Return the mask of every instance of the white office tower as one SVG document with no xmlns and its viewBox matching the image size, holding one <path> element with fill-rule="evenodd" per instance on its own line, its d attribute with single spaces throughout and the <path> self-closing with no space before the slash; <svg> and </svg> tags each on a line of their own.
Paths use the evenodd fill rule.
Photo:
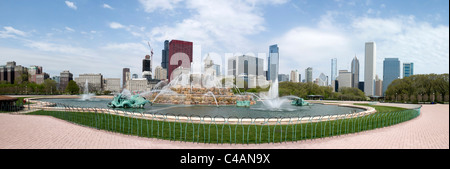
<svg viewBox="0 0 450 169">
<path fill-rule="evenodd" d="M 372 96 L 374 95 L 375 87 L 376 64 L 376 46 L 375 42 L 366 42 L 365 45 L 365 65 L 364 84 L 364 91 L 366 96 Z"/>
<path fill-rule="evenodd" d="M 298 70 L 291 70 L 290 77 L 290 81 L 293 82 L 300 82 L 300 79 L 298 78 L 299 76 L 298 77 L 298 73 L 299 75 Z"/>
</svg>

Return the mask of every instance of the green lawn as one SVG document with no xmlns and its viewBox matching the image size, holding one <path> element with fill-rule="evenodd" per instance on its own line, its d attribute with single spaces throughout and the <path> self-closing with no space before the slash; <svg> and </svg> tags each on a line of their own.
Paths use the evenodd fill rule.
<svg viewBox="0 0 450 169">
<path fill-rule="evenodd" d="M 368 104 L 354 103 L 354 105 L 358 105 L 367 106 L 375 108 L 377 112 L 394 112 L 406 110 L 408 109 L 397 107 L 386 106 L 372 105 Z"/>
<path fill-rule="evenodd" d="M 329 120 L 323 118 L 320 122 L 310 123 L 298 123 L 293 119 L 290 125 L 252 125 L 230 124 L 218 124 L 207 122 L 201 123 L 171 122 L 152 119 L 144 119 L 133 117 L 125 117 L 112 114 L 97 113 L 91 112 L 69 112 L 47 111 L 37 111 L 28 114 L 33 115 L 44 115 L 51 116 L 81 125 L 98 129 L 103 130 L 144 137 L 191 142 L 210 143 L 227 143 L 246 144 L 269 143 L 294 141 L 319 138 L 364 131 L 396 124 L 409 120 L 418 116 L 419 112 L 415 110 L 407 110 L 402 108 L 368 105 L 376 108 L 378 112 L 370 115 L 353 118 L 342 116 Z"/>
</svg>

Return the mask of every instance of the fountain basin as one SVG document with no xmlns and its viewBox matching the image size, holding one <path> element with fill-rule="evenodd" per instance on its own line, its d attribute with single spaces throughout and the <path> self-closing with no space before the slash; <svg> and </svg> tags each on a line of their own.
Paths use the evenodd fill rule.
<svg viewBox="0 0 450 169">
<path fill-rule="evenodd" d="M 154 104 L 151 106 L 147 103 L 143 108 L 137 109 L 132 109 L 116 108 L 112 110 L 149 114 L 155 114 L 167 115 L 203 117 L 218 118 L 231 118 L 235 117 L 240 118 L 291 118 L 312 116 L 339 115 L 353 113 L 358 113 L 366 110 L 363 108 L 347 107 L 335 105 L 328 105 L 311 103 L 311 106 L 297 106 L 291 105 L 289 101 L 283 102 L 282 109 L 267 109 L 263 103 L 258 101 L 249 108 L 242 107 L 238 107 L 235 105 L 219 105 L 219 107 L 212 105 L 192 105 Z M 107 105 L 112 99 L 104 99 L 98 98 L 93 100 L 83 101 L 73 98 L 75 99 L 40 99 L 38 100 L 53 103 L 58 103 L 57 106 L 68 105 L 84 108 L 100 108 L 105 109 L 109 108 Z"/>
</svg>

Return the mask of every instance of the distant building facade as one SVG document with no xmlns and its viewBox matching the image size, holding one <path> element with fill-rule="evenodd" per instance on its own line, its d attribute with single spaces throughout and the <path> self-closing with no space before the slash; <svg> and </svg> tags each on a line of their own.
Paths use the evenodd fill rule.
<svg viewBox="0 0 450 169">
<path fill-rule="evenodd" d="M 17 81 L 15 80 L 20 80 L 19 82 L 20 84 L 23 79 L 20 79 L 20 76 L 21 78 L 23 74 L 27 74 L 29 69 L 20 65 L 16 65 L 16 63 L 15 61 L 11 61 L 4 65 L 0 66 L 0 81 L 5 81 L 8 83 L 13 84 Z M 28 80 L 27 78 L 26 80 Z"/>
<path fill-rule="evenodd" d="M 414 65 L 411 61 L 410 63 L 403 63 L 403 77 L 408 77 L 412 75 L 414 75 Z"/>
<path fill-rule="evenodd" d="M 299 76 L 297 75 L 299 75 L 298 70 L 291 70 L 290 77 L 290 81 L 293 82 L 300 82 Z"/>
<path fill-rule="evenodd" d="M 138 93 L 150 90 L 148 84 L 148 82 L 146 78 L 138 78 L 136 79 L 132 79 L 127 82 L 128 83 L 128 87 L 127 89 L 131 92 Z"/>
<path fill-rule="evenodd" d="M 130 68 L 123 68 L 122 79 L 122 88 L 126 88 L 127 82 L 127 81 L 131 79 L 131 77 Z"/>
<path fill-rule="evenodd" d="M 241 75 L 252 76 L 261 76 L 265 78 L 263 67 L 264 67 L 264 59 L 253 56 L 245 55 L 239 55 L 241 56 L 237 56 L 228 58 L 228 75 L 233 75 L 237 77 Z"/>
<path fill-rule="evenodd" d="M 339 74 L 337 78 L 338 84 L 338 90 L 340 90 L 345 87 L 352 87 L 352 73 L 347 70 L 339 70 Z"/>
<path fill-rule="evenodd" d="M 328 78 L 325 74 L 321 73 L 319 76 L 319 78 L 317 78 L 317 84 L 320 86 L 328 86 Z"/>
<path fill-rule="evenodd" d="M 150 55 L 146 55 L 142 62 L 142 78 L 146 78 L 149 82 L 152 78 L 152 70 L 151 57 Z"/>
<path fill-rule="evenodd" d="M 157 66 L 155 69 L 155 79 L 159 80 L 163 80 L 167 79 L 167 69 L 162 68 L 161 66 Z"/>
<path fill-rule="evenodd" d="M 169 83 L 173 78 L 177 77 L 172 74 L 175 69 L 179 67 L 183 67 L 185 69 L 190 69 L 191 64 L 193 60 L 193 44 L 192 42 L 177 40 L 171 40 L 169 43 L 169 60 L 168 71 Z"/>
<path fill-rule="evenodd" d="M 357 88 L 358 88 L 359 82 L 359 61 L 356 56 L 355 56 L 353 60 L 352 61 L 351 65 L 352 81 L 352 86 L 350 87 Z"/>
<path fill-rule="evenodd" d="M 111 91 L 113 93 L 120 93 L 120 78 L 105 78 L 103 79 L 104 81 L 104 91 Z"/>
<path fill-rule="evenodd" d="M 337 58 L 333 58 L 332 60 L 331 58 L 331 81 L 332 81 L 336 80 L 337 76 Z"/>
<path fill-rule="evenodd" d="M 275 45 L 271 45 L 269 48 L 268 65 L 267 80 L 271 80 L 272 82 L 276 79 L 274 78 L 278 78 L 279 66 L 279 49 L 276 43 Z"/>
<path fill-rule="evenodd" d="M 385 58 L 383 62 L 383 82 L 382 93 L 384 93 L 380 96 L 384 96 L 384 94 L 386 91 L 390 83 L 395 80 L 400 78 L 400 62 L 398 58 Z"/>
<path fill-rule="evenodd" d="M 90 92 L 94 92 L 96 91 L 98 92 L 103 91 L 103 86 L 104 82 L 103 79 L 103 75 L 99 73 L 100 74 L 80 74 L 79 77 L 75 78 L 75 80 L 74 80 L 80 88 L 81 91 L 84 91 L 86 81 L 88 83 L 88 87 L 89 87 L 88 91 Z"/>
<path fill-rule="evenodd" d="M 61 91 L 65 91 L 66 88 L 69 82 L 69 81 L 73 80 L 73 74 L 69 72 L 71 71 L 65 70 L 64 71 L 60 73 L 60 83 L 59 88 Z"/>
<path fill-rule="evenodd" d="M 379 75 L 376 75 L 375 92 L 375 96 L 383 96 L 382 88 L 383 86 L 383 80 L 379 79 L 378 76 Z"/>
<path fill-rule="evenodd" d="M 364 92 L 366 96 L 373 96 L 375 93 L 375 83 L 376 63 L 376 46 L 375 42 L 366 42 L 365 45 L 365 62 L 364 67 L 365 65 L 364 78 Z"/>
<path fill-rule="evenodd" d="M 312 67 L 308 67 L 305 71 L 305 78 L 307 83 L 314 81 L 313 80 L 312 76 L 313 78 L 313 71 Z"/>
<path fill-rule="evenodd" d="M 165 40 L 164 43 L 164 49 L 162 51 L 162 58 L 161 67 L 164 69 L 168 69 L 169 63 L 169 40 Z"/>
<path fill-rule="evenodd" d="M 280 82 L 289 81 L 289 75 L 287 74 L 278 74 L 278 81 Z"/>
</svg>

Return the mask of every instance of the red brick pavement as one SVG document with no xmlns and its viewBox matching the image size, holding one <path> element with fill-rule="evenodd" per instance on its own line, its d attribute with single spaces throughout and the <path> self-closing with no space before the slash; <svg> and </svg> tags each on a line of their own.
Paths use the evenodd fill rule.
<svg viewBox="0 0 450 169">
<path fill-rule="evenodd" d="M 143 138 L 98 130 L 73 124 L 51 117 L 43 116 L 0 114 L 0 149 L 161 149 L 214 149 L 218 148 L 223 149 L 244 149 L 248 148 L 255 149 L 325 149 L 449 149 L 449 105 L 423 105 L 420 116 L 412 120 L 392 126 L 359 133 L 320 139 L 295 142 L 253 145 L 228 145 L 204 144 L 177 142 L 164 140 Z"/>
</svg>

